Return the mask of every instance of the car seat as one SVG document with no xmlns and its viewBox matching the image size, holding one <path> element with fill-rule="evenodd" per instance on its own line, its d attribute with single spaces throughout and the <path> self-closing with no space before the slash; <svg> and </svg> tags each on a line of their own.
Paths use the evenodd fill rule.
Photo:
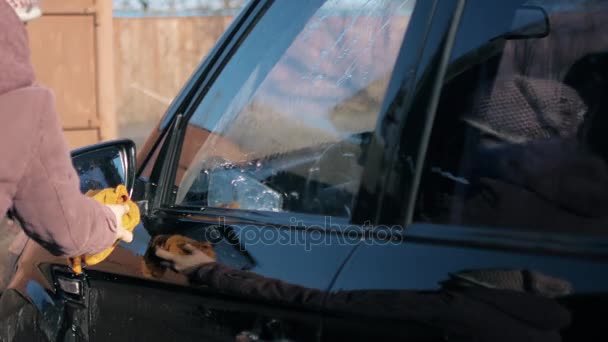
<svg viewBox="0 0 608 342">
<path fill-rule="evenodd" d="M 579 131 L 579 136 L 593 151 L 608 161 L 608 139 L 605 138 L 608 131 L 608 53 L 596 53 L 584 56 L 573 64 L 568 71 L 564 79 L 564 83 L 575 89 L 588 106 L 587 114 L 583 123 Z"/>
</svg>

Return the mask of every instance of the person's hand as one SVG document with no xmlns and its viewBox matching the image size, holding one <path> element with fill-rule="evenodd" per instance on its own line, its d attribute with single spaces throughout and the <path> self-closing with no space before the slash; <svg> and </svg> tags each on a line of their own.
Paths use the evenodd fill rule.
<svg viewBox="0 0 608 342">
<path fill-rule="evenodd" d="M 122 219 L 123 215 L 129 212 L 129 206 L 125 204 L 120 205 L 106 205 L 114 214 L 117 222 L 116 237 L 117 240 L 121 240 L 128 243 L 132 242 L 133 238 L 133 234 L 124 228 L 122 224 Z"/>
<path fill-rule="evenodd" d="M 173 269 L 178 272 L 188 275 L 194 272 L 199 268 L 207 264 L 215 262 L 216 261 L 190 244 L 184 244 L 183 249 L 189 254 L 183 255 L 175 254 L 158 247 L 156 247 L 155 253 L 157 257 L 168 261 Z"/>
</svg>

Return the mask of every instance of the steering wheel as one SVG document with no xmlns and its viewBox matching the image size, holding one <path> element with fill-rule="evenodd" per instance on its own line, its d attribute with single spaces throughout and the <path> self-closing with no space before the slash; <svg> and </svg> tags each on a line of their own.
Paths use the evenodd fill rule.
<svg viewBox="0 0 608 342">
<path fill-rule="evenodd" d="M 371 138 L 371 132 L 366 132 L 351 135 L 345 139 L 330 145 L 322 152 L 311 168 L 308 177 L 308 184 L 309 198 L 315 198 L 314 205 L 316 211 L 322 214 L 346 217 L 351 217 L 352 202 L 359 189 L 360 181 L 363 170 L 363 163 L 365 148 Z"/>
</svg>

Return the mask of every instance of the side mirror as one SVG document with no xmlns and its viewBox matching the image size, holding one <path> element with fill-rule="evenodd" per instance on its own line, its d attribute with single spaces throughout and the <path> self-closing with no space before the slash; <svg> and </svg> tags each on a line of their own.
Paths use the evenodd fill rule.
<svg viewBox="0 0 608 342">
<path fill-rule="evenodd" d="M 135 144 L 132 140 L 125 139 L 97 144 L 77 149 L 71 152 L 73 164 L 80 178 L 80 189 L 84 193 L 90 190 L 99 190 L 124 184 L 131 194 L 135 182 L 136 162 L 136 149 Z"/>
<path fill-rule="evenodd" d="M 504 38 L 508 40 L 538 38 L 543 38 L 550 34 L 550 25 L 549 16 L 545 9 L 539 6 L 521 6 L 516 10 L 510 31 L 504 35 Z"/>
</svg>

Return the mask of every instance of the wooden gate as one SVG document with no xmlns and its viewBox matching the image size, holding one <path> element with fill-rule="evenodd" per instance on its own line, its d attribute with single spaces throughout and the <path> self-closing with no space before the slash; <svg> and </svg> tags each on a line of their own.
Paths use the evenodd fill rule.
<svg viewBox="0 0 608 342">
<path fill-rule="evenodd" d="M 115 111 L 113 61 L 112 18 L 112 0 L 42 0 L 43 17 L 28 23 L 33 63 L 40 83 L 51 88 L 55 93 L 58 111 L 62 120 L 65 134 L 72 148 L 116 138 L 117 134 Z"/>
</svg>

